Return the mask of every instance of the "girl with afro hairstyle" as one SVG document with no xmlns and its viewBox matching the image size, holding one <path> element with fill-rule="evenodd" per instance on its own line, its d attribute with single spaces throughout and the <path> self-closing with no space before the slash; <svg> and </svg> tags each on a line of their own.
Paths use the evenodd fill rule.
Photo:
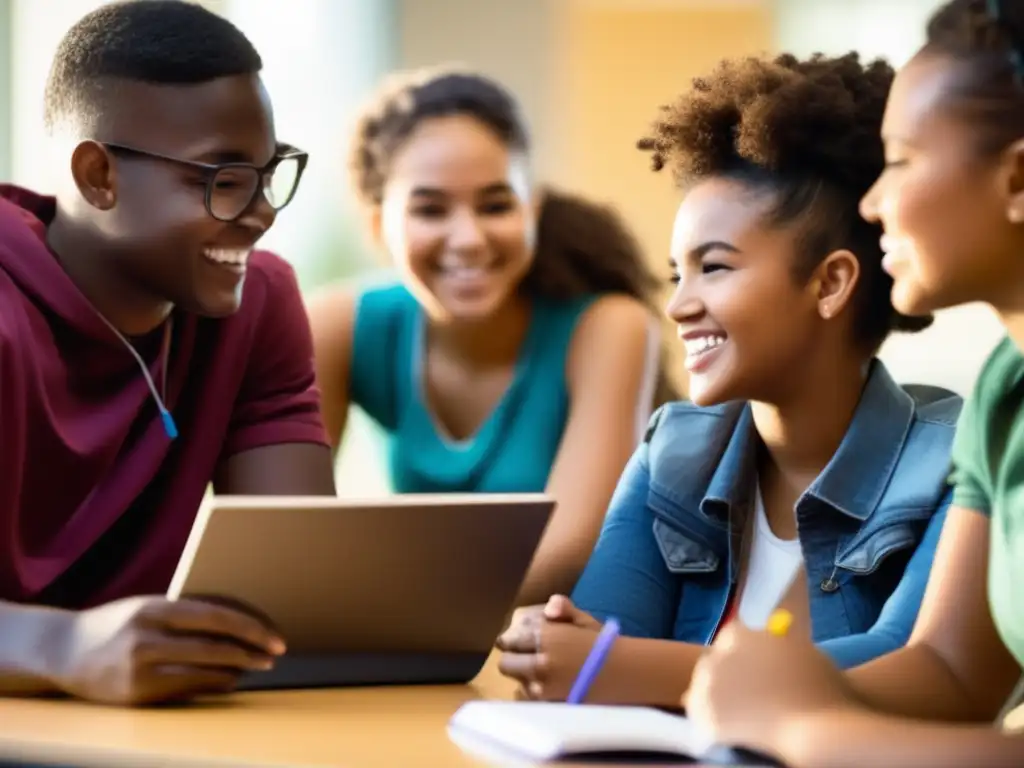
<svg viewBox="0 0 1024 768">
<path fill-rule="evenodd" d="M 535 187 L 529 169 L 527 129 L 512 95 L 485 77 L 446 69 L 400 73 L 387 82 L 359 118 L 351 151 L 351 179 L 368 214 L 372 235 L 396 263 L 400 281 L 356 292 L 344 285 L 325 292 L 309 304 L 325 419 L 333 445 L 340 443 L 350 403 L 360 407 L 388 433 L 390 480 L 396 492 L 548 492 L 558 504 L 521 590 L 520 605 L 572 588 L 592 550 L 617 478 L 639 441 L 654 404 L 672 396 L 658 373 L 658 323 L 653 300 L 658 284 L 632 235 L 613 211 L 574 196 Z"/>
<path fill-rule="evenodd" d="M 866 65 L 851 54 L 836 58 L 749 58 L 723 62 L 662 112 L 639 147 L 651 153 L 655 170 L 670 169 L 686 193 L 675 218 L 671 254 L 675 291 L 667 310 L 685 344 L 692 402 L 668 404 L 657 412 L 621 480 L 595 550 L 573 594 L 519 613 L 500 641 L 503 671 L 523 682 L 523 695 L 554 700 L 565 696 L 603 620 L 616 616 L 624 632 L 592 690 L 593 700 L 678 707 L 698 657 L 726 624 L 762 625 L 779 603 L 796 618 L 791 632 L 808 638 L 841 667 L 851 667 L 898 648 L 906 641 L 917 615 L 947 506 L 949 454 L 961 399 L 944 389 L 897 385 L 875 354 L 890 331 L 922 329 L 931 319 L 902 315 L 890 303 L 891 280 L 881 268 L 880 228 L 861 219 L 857 205 L 885 164 L 879 130 L 893 70 L 881 60 Z"/>
<path fill-rule="evenodd" d="M 1024 711 L 1019 707 L 1021 687 L 1011 693 L 1024 661 L 1024 376 L 1024 0 L 953 0 L 936 11 L 928 25 L 925 45 L 896 76 L 882 127 L 888 165 L 861 204 L 866 219 L 884 226 L 885 269 L 894 277 L 893 302 L 900 310 L 917 314 L 970 302 L 985 302 L 995 310 L 1009 334 L 984 365 L 959 422 L 953 452 L 955 490 L 920 616 L 906 647 L 844 675 L 798 636 L 782 639 L 739 631 L 701 663 L 687 702 L 691 714 L 722 740 L 772 754 L 794 768 L 840 768 L 869 765 L 988 768 L 1024 765 Z"/>
</svg>

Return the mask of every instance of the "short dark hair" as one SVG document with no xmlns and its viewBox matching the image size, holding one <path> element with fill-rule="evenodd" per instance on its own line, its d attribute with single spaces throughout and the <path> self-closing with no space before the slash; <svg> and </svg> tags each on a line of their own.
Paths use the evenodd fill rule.
<svg viewBox="0 0 1024 768">
<path fill-rule="evenodd" d="M 924 53 L 948 57 L 960 66 L 959 76 L 954 79 L 950 95 L 951 105 L 977 129 L 978 143 L 976 147 L 984 152 L 1000 152 L 1010 143 L 1024 136 L 1024 19 L 1024 2 L 1020 0 L 1002 0 L 998 4 L 998 18 L 992 14 L 986 0 L 952 0 L 939 8 L 928 21 Z"/>
<path fill-rule="evenodd" d="M 465 114 L 474 118 L 493 132 L 509 148 L 524 152 L 529 150 L 529 138 L 525 122 L 512 95 L 499 84 L 482 76 L 444 67 L 395 73 L 386 80 L 360 115 L 350 155 L 350 170 L 358 197 L 366 204 L 380 204 L 394 155 L 413 131 L 426 119 Z"/>
<path fill-rule="evenodd" d="M 855 52 L 832 59 L 819 53 L 804 61 L 786 53 L 771 60 L 754 57 L 723 61 L 709 76 L 695 79 L 692 88 L 670 106 L 663 107 L 648 136 L 637 142 L 640 149 L 651 152 L 655 171 L 669 165 L 683 187 L 713 176 L 732 178 L 775 195 L 768 222 L 775 225 L 800 224 L 796 270 L 798 279 L 805 279 L 831 251 L 847 249 L 856 255 L 862 271 L 854 299 L 854 329 L 856 341 L 875 351 L 891 330 L 918 331 L 931 324 L 931 317 L 906 317 L 896 312 L 891 303 L 892 279 L 882 270 L 881 229 L 859 216 L 859 202 L 884 169 L 884 151 L 880 133 L 886 100 L 894 75 L 893 69 L 881 59 L 864 66 Z"/>
<path fill-rule="evenodd" d="M 47 80 L 44 101 L 44 122 L 49 131 L 65 120 L 87 122 L 95 119 L 107 107 L 103 100 L 117 80 L 173 85 L 196 84 L 227 76 L 255 73 L 262 69 L 262 59 L 246 36 L 228 20 L 196 4 L 182 0 L 127 0 L 102 6 L 83 17 L 65 34 L 56 51 Z"/>
</svg>

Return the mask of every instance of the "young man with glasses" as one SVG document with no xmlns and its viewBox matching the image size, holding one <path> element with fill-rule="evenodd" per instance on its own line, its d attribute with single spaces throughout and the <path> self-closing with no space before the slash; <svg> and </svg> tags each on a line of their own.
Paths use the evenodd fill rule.
<svg viewBox="0 0 1024 768">
<path fill-rule="evenodd" d="M 104 6 L 78 21 L 58 47 L 46 89 L 46 123 L 57 151 L 69 150 L 55 199 L 10 186 L 0 188 L 0 694 L 64 693 L 107 703 L 134 704 L 177 699 L 229 689 L 242 671 L 268 667 L 284 645 L 262 622 L 245 613 L 207 603 L 158 598 L 166 589 L 206 489 L 232 494 L 334 494 L 331 461 L 321 422 L 308 326 L 294 274 L 284 260 L 253 248 L 297 190 L 307 155 L 276 140 L 271 107 L 260 79 L 261 58 L 239 29 L 201 7 L 177 0 L 141 0 Z"/>
</svg>

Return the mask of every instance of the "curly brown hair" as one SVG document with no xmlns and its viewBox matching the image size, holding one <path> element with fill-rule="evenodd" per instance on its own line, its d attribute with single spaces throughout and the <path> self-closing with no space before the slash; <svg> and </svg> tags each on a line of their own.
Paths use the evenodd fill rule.
<svg viewBox="0 0 1024 768">
<path fill-rule="evenodd" d="M 932 317 L 907 317 L 896 312 L 891 303 L 892 278 L 882 269 L 881 228 L 859 216 L 859 202 L 884 169 L 884 155 L 880 132 L 886 100 L 894 75 L 892 67 L 879 59 L 864 66 L 855 52 L 835 58 L 817 54 L 803 61 L 787 54 L 771 59 L 752 57 L 723 61 L 708 76 L 694 79 L 692 89 L 662 110 L 649 135 L 638 142 L 638 148 L 650 152 L 654 171 L 669 166 L 683 188 L 712 176 L 735 178 L 775 197 L 768 215 L 770 225 L 799 224 L 795 276 L 803 282 L 830 252 L 848 248 L 860 261 L 861 275 L 855 291 L 853 327 L 857 342 L 874 352 L 892 330 L 914 332 L 931 325 Z"/>
<path fill-rule="evenodd" d="M 997 153 L 1024 135 L 1024 2 L 1020 0 L 1001 0 L 997 3 L 990 3 L 985 0 L 952 0 L 939 8 L 928 22 L 923 53 L 949 57 L 960 65 L 959 77 L 953 80 L 950 96 L 951 106 L 968 119 L 975 129 L 978 149 L 984 153 Z"/>
<path fill-rule="evenodd" d="M 515 100 L 502 86 L 488 78 L 448 67 L 397 73 L 389 78 L 358 117 L 349 157 L 349 169 L 357 196 L 365 206 L 380 206 L 394 155 L 423 120 L 454 115 L 467 115 L 479 121 L 512 150 L 528 153 L 530 141 L 525 121 Z M 644 303 L 653 313 L 661 314 L 657 304 L 659 281 L 645 261 L 641 246 L 620 215 L 611 207 L 546 187 L 541 198 L 535 257 L 520 289 L 530 294 L 565 300 L 585 294 L 624 293 Z M 677 397 L 661 366 L 655 396 L 656 405 Z"/>
</svg>

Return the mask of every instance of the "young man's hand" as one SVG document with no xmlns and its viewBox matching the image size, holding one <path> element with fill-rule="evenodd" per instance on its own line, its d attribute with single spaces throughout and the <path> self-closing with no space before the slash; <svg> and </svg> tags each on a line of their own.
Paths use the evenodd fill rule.
<svg viewBox="0 0 1024 768">
<path fill-rule="evenodd" d="M 70 613 L 63 632 L 51 636 L 55 648 L 50 652 L 55 660 L 53 682 L 63 692 L 93 702 L 116 705 L 142 705 L 186 700 L 202 694 L 227 692 L 233 688 L 240 676 L 249 671 L 269 669 L 285 649 L 284 642 L 264 621 L 245 611 L 213 602 L 186 599 L 173 601 L 160 597 L 140 597 L 121 600 L 77 613 Z"/>
</svg>

